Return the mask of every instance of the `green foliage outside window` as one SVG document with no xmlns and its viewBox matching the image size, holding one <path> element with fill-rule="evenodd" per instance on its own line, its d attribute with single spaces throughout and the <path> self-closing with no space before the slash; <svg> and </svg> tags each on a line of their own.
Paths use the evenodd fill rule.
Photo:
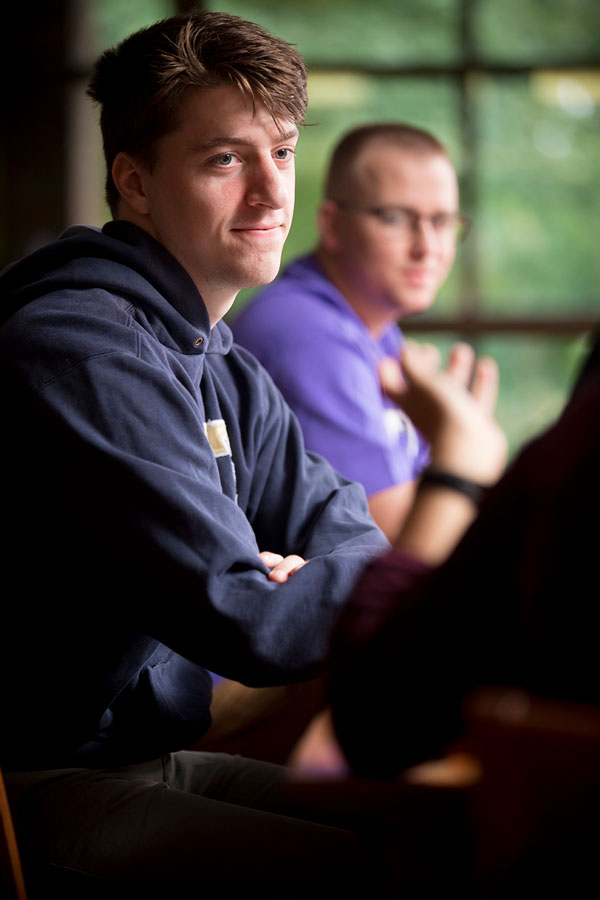
<svg viewBox="0 0 600 900">
<path fill-rule="evenodd" d="M 360 0 L 289 0 L 284 4 L 275 0 L 229 0 L 225 2 L 206 4 L 211 8 L 233 13 L 257 23 L 294 44 L 309 63 L 396 64 L 401 56 L 404 61 L 419 63 L 426 59 L 442 63 L 452 63 L 459 57 L 458 4 L 452 0 L 374 0 L 369 5 Z"/>
<path fill-rule="evenodd" d="M 490 62 L 504 61 L 545 66 L 550 61 L 555 65 L 576 60 L 598 59 L 599 44 L 600 6 L 596 0 L 477 0 L 471 3 L 473 14 L 477 47 L 480 56 Z"/>
<path fill-rule="evenodd" d="M 91 19 L 96 36 L 100 51 L 114 45 L 135 31 L 173 14 L 175 5 L 169 0 L 118 0 L 88 0 Z"/>
<path fill-rule="evenodd" d="M 593 313 L 598 307 L 598 287 L 600 283 L 600 256 L 597 251 L 600 210 L 600 74 L 545 71 L 531 76 L 479 77 L 475 97 L 480 132 L 478 233 L 480 237 L 481 288 L 488 312 L 516 314 L 532 313 Z"/>
</svg>

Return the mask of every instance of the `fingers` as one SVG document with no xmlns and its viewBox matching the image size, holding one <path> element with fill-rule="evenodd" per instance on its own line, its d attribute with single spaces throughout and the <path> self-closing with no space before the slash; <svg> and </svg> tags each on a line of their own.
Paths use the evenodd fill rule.
<svg viewBox="0 0 600 900">
<path fill-rule="evenodd" d="M 497 363 L 490 357 L 481 357 L 477 362 L 474 375 L 472 389 L 473 395 L 480 405 L 483 410 L 487 412 L 491 417 L 494 413 L 498 397 L 499 383 L 499 372 Z"/>
<path fill-rule="evenodd" d="M 258 555 L 262 561 L 270 570 L 268 579 L 280 583 L 284 583 L 292 574 L 305 565 L 307 561 L 298 555 L 291 555 L 284 557 L 279 554 L 273 553 L 269 551 L 263 551 Z"/>
<path fill-rule="evenodd" d="M 473 376 L 475 361 L 475 352 L 472 346 L 464 342 L 460 342 L 453 345 L 449 352 L 446 367 L 446 371 L 458 380 L 462 384 L 466 387 L 470 386 Z"/>
<path fill-rule="evenodd" d="M 424 373 L 426 372 L 430 374 L 438 371 L 441 365 L 441 354 L 438 347 L 429 343 L 419 343 L 412 340 L 406 342 L 403 351 L 402 358 L 404 359 L 407 352 L 411 361 L 411 365 Z"/>
<path fill-rule="evenodd" d="M 391 398 L 394 402 L 399 403 L 405 386 L 399 361 L 397 359 L 388 356 L 383 358 L 379 364 L 378 369 L 381 386 L 384 393 Z"/>
<path fill-rule="evenodd" d="M 258 555 L 261 560 L 267 568 L 271 569 L 272 568 L 283 560 L 284 558 L 282 555 L 268 551 L 261 551 Z"/>
<path fill-rule="evenodd" d="M 457 342 L 449 351 L 445 368 L 441 370 L 439 349 L 431 345 L 420 345 L 412 341 L 406 343 L 401 352 L 403 382 L 401 390 L 397 386 L 402 377 L 398 372 L 394 372 L 394 360 L 383 360 L 381 366 L 381 381 L 389 396 L 408 413 L 422 431 L 427 429 L 428 421 L 419 421 L 425 412 L 427 399 L 439 407 L 437 416 L 449 412 L 448 404 L 467 403 L 466 399 L 461 401 L 459 395 L 471 398 L 485 415 L 493 417 L 498 397 L 499 375 L 497 363 L 490 357 L 476 358 L 474 347 L 464 342 Z"/>
<path fill-rule="evenodd" d="M 408 340 L 401 350 L 401 359 L 403 371 L 408 381 L 419 381 L 423 378 L 427 378 L 436 374 L 440 367 L 441 359 L 441 355 L 439 349 L 431 344 L 420 344 Z"/>
<path fill-rule="evenodd" d="M 451 349 L 448 356 L 447 371 L 460 381 L 464 386 L 471 389 L 472 394 L 483 410 L 490 414 L 494 412 L 498 396 L 499 382 L 499 373 L 497 363 L 490 357 L 482 357 L 476 359 L 475 351 L 470 345 L 461 342 L 454 345 Z"/>
<path fill-rule="evenodd" d="M 401 406 L 403 394 L 406 390 L 406 382 L 403 376 L 403 369 L 409 380 L 435 374 L 439 370 L 441 362 L 441 355 L 439 349 L 433 344 L 420 344 L 413 341 L 407 341 L 400 353 L 402 368 L 398 360 L 392 357 L 384 357 L 380 362 L 378 368 L 380 380 L 384 393 L 397 404 Z"/>
<path fill-rule="evenodd" d="M 491 413 L 494 411 L 498 396 L 499 378 L 498 366 L 491 357 L 477 357 L 473 347 L 465 342 L 457 342 L 449 350 L 445 371 L 471 392 L 482 408 Z M 440 367 L 440 353 L 433 345 L 418 345 L 410 343 L 406 346 L 402 358 L 404 368 L 407 378 L 424 377 L 436 375 Z"/>
<path fill-rule="evenodd" d="M 441 363 L 441 353 L 438 347 L 429 343 L 418 344 L 421 366 L 430 373 L 436 372 L 440 369 Z"/>
<path fill-rule="evenodd" d="M 271 569 L 268 579 L 280 583 L 286 582 L 289 577 L 306 564 L 306 560 L 299 556 L 295 555 L 291 555 L 284 558 Z"/>
</svg>

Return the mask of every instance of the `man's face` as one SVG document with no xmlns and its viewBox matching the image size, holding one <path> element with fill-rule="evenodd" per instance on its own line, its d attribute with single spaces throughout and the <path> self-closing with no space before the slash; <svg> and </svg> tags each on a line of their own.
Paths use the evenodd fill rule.
<svg viewBox="0 0 600 900">
<path fill-rule="evenodd" d="M 142 225 L 170 251 L 192 277 L 204 299 L 213 321 L 225 312 L 241 288 L 266 284 L 278 273 L 283 245 L 291 224 L 294 200 L 294 150 L 299 133 L 293 122 L 276 122 L 258 100 L 254 111 L 252 103 L 233 85 L 192 92 L 182 105 L 178 128 L 158 140 L 156 160 L 151 172 L 141 171 L 147 209 Z"/>
<path fill-rule="evenodd" d="M 415 154 L 376 139 L 366 146 L 355 162 L 354 177 L 345 191 L 351 195 L 339 199 L 358 207 L 403 207 L 421 215 L 411 227 L 400 228 L 383 222 L 375 216 L 341 206 L 336 208 L 332 222 L 334 252 L 343 284 L 362 299 L 362 303 L 377 306 L 381 314 L 392 319 L 423 311 L 431 306 L 438 290 L 448 275 L 454 262 L 456 247 L 453 231 L 442 234 L 427 217 L 458 213 L 458 187 L 455 172 L 448 160 L 441 154 Z"/>
</svg>

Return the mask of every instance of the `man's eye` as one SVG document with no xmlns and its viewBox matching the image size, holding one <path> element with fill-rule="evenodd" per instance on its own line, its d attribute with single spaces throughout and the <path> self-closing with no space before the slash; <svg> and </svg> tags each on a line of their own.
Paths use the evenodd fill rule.
<svg viewBox="0 0 600 900">
<path fill-rule="evenodd" d="M 214 158 L 214 161 L 217 165 L 225 167 L 230 166 L 235 159 L 234 153 L 228 152 L 227 153 L 223 153 Z"/>
<path fill-rule="evenodd" d="M 288 160 L 295 156 L 295 151 L 291 148 L 280 148 L 275 151 L 275 155 L 276 159 L 284 161 L 284 160 Z"/>
<path fill-rule="evenodd" d="M 407 218 L 406 213 L 401 209 L 389 209 L 387 210 L 380 210 L 379 217 L 384 224 L 396 225 L 405 223 Z"/>
<path fill-rule="evenodd" d="M 454 227 L 455 221 L 455 217 L 451 215 L 441 213 L 436 215 L 432 216 L 431 221 L 433 226 L 435 230 L 442 231 Z"/>
</svg>

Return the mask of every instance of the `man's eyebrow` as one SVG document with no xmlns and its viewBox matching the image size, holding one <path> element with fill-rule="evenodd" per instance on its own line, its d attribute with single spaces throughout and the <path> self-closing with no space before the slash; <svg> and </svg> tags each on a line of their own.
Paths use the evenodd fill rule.
<svg viewBox="0 0 600 900">
<path fill-rule="evenodd" d="M 248 146 L 254 143 L 250 140 L 233 136 L 216 136 L 205 141 L 200 142 L 193 148 L 199 151 L 226 145 L 235 146 Z M 300 133 L 296 127 L 279 135 L 277 143 L 286 141 L 298 137 Z"/>
<path fill-rule="evenodd" d="M 296 137 L 299 137 L 299 131 L 297 127 L 296 127 L 280 135 L 280 140 L 283 141 L 290 140 Z"/>
</svg>

